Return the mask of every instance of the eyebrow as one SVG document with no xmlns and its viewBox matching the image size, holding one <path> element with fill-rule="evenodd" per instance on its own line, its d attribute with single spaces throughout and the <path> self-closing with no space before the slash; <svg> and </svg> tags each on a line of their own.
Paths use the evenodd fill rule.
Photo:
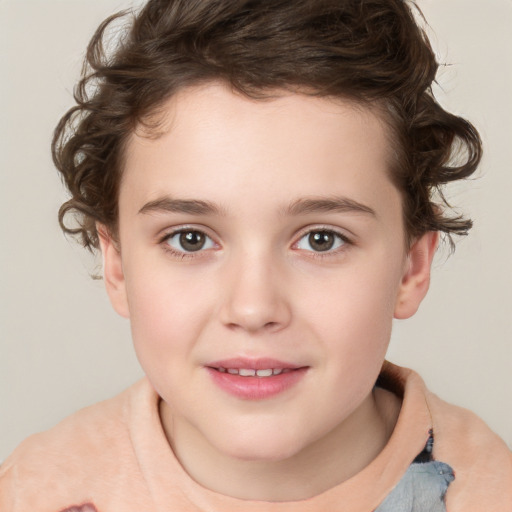
<svg viewBox="0 0 512 512">
<path fill-rule="evenodd" d="M 221 215 L 225 213 L 220 207 L 215 204 L 208 201 L 200 200 L 176 199 L 169 197 L 164 197 L 146 203 L 138 212 L 140 214 L 156 213 L 161 212 L 182 213 L 196 215 Z"/>
<path fill-rule="evenodd" d="M 311 197 L 301 198 L 294 201 L 283 211 L 284 215 L 295 216 L 316 213 L 361 213 L 377 217 L 376 212 L 370 207 L 349 198 L 336 196 L 328 197 Z M 191 214 L 192 215 L 226 215 L 224 209 L 212 202 L 203 200 L 181 199 L 177 199 L 169 197 L 163 197 L 146 203 L 139 211 L 138 214 L 144 214 L 165 212 Z"/>
<path fill-rule="evenodd" d="M 285 210 L 285 214 L 290 215 L 297 215 L 315 213 L 361 213 L 370 215 L 374 217 L 377 217 L 375 210 L 368 206 L 349 198 L 337 196 L 331 196 L 327 197 L 321 197 L 301 198 L 291 203 L 289 207 Z"/>
</svg>

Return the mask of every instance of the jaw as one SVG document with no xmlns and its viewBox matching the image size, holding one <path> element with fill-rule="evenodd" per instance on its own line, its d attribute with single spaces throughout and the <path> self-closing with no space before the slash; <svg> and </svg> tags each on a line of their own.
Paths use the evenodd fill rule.
<svg viewBox="0 0 512 512">
<path fill-rule="evenodd" d="M 304 437 L 304 426 L 296 422 L 284 423 L 274 414 L 257 412 L 228 420 L 219 426 L 221 440 L 208 428 L 208 439 L 199 428 L 182 423 L 181 419 L 168 417 L 170 412 L 164 403 L 162 407 L 162 417 L 164 425 L 172 423 L 173 432 L 169 439 L 179 460 L 193 478 L 207 488 L 223 494 L 242 499 L 273 501 L 285 501 L 306 499 L 316 495 L 342 482 L 360 471 L 376 457 L 388 440 L 388 430 L 379 414 L 372 392 L 357 410 L 329 432 L 318 432 L 315 436 Z M 225 437 L 226 429 L 233 433 Z"/>
</svg>

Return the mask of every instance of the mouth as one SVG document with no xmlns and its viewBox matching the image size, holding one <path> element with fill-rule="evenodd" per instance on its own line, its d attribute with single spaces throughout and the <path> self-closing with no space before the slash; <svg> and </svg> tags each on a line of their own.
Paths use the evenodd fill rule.
<svg viewBox="0 0 512 512">
<path fill-rule="evenodd" d="M 221 366 L 219 367 L 209 367 L 221 373 L 227 373 L 231 375 L 238 375 L 242 377 L 252 377 L 265 378 L 274 376 L 279 375 L 283 373 L 288 373 L 296 370 L 299 368 L 277 368 L 259 369 L 257 370 L 249 368 L 226 368 Z"/>
<path fill-rule="evenodd" d="M 261 400 L 275 396 L 284 392 L 300 382 L 310 367 L 303 366 L 272 359 L 242 359 L 232 359 L 209 363 L 206 367 L 214 383 L 222 390 L 238 398 L 249 400 Z"/>
</svg>

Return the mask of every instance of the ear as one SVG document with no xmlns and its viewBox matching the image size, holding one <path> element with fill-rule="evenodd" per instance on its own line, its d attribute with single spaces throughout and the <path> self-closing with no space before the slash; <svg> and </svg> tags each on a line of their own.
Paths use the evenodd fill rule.
<svg viewBox="0 0 512 512">
<path fill-rule="evenodd" d="M 406 260 L 404 274 L 400 286 L 395 306 L 394 317 L 398 319 L 405 319 L 413 316 L 416 312 L 421 302 L 429 289 L 431 264 L 438 245 L 439 237 L 439 232 L 429 231 L 416 240 L 410 249 Z"/>
<path fill-rule="evenodd" d="M 119 248 L 106 227 L 101 224 L 97 224 L 97 228 L 103 260 L 103 277 L 106 289 L 113 307 L 118 314 L 129 319 L 129 312 L 121 253 Z"/>
</svg>

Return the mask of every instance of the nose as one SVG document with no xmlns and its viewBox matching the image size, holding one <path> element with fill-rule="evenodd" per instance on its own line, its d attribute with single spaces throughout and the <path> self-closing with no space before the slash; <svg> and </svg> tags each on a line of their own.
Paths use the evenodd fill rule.
<svg viewBox="0 0 512 512">
<path fill-rule="evenodd" d="M 280 279 L 280 273 L 272 259 L 252 257 L 243 259 L 235 265 L 231 264 L 227 270 L 228 275 L 224 282 L 224 297 L 220 313 L 220 320 L 227 327 L 233 330 L 241 330 L 251 333 L 280 331 L 288 325 L 291 319 L 291 310 L 289 302 L 286 297 L 285 280 Z"/>
</svg>

